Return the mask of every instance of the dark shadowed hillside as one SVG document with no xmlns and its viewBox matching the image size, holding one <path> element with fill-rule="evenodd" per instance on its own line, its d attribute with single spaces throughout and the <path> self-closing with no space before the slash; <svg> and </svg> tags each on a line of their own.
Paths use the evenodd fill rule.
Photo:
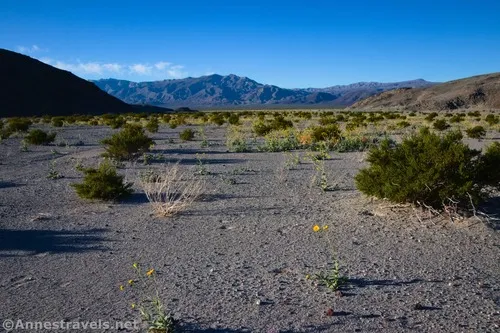
<svg viewBox="0 0 500 333">
<path fill-rule="evenodd" d="M 149 104 L 158 106 L 173 107 L 184 105 L 195 107 L 254 106 L 287 105 L 314 105 L 347 106 L 363 98 L 391 89 L 402 87 L 417 87 L 433 85 L 432 83 L 422 80 L 418 80 L 395 83 L 386 83 L 366 82 L 343 86 L 337 86 L 325 88 L 291 89 L 286 89 L 271 85 L 262 84 L 248 78 L 234 75 L 223 76 L 216 74 L 197 78 L 191 78 L 138 83 L 124 80 L 106 79 L 94 81 L 104 91 L 130 104 Z"/>
<path fill-rule="evenodd" d="M 130 106 L 116 98 L 105 93 L 91 82 L 82 79 L 66 71 L 61 70 L 24 55 L 0 48 L 0 116 L 4 117 L 17 116 L 87 114 L 119 113 L 133 111 Z"/>
<path fill-rule="evenodd" d="M 481 75 L 458 80 L 451 81 L 426 88 L 408 89 L 398 89 L 386 92 L 367 98 L 352 105 L 351 109 L 360 109 L 364 110 L 377 109 L 425 110 L 445 110 L 466 109 L 470 108 L 475 109 L 500 109 L 500 73 L 492 73 L 494 74 Z"/>
</svg>

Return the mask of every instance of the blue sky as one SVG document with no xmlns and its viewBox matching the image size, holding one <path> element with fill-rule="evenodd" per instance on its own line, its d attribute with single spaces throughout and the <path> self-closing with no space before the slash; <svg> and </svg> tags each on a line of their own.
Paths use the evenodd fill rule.
<svg viewBox="0 0 500 333">
<path fill-rule="evenodd" d="M 137 81 L 146 81 L 204 75 L 214 73 L 246 76 L 260 82 L 289 88 L 298 87 L 320 87 L 364 81 L 390 82 L 420 78 L 432 81 L 445 81 L 485 73 L 500 71 L 500 1 L 483 0 L 385 1 L 362 0 L 354 1 L 224 1 L 140 1 L 112 0 L 102 1 L 0 0 L 0 47 L 24 53 L 88 79 L 112 77 Z"/>
</svg>

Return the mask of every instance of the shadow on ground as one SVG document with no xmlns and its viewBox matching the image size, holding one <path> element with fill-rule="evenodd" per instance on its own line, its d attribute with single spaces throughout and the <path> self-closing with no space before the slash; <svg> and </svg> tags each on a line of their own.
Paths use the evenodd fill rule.
<svg viewBox="0 0 500 333">
<path fill-rule="evenodd" d="M 248 333 L 252 332 L 275 333 L 294 333 L 298 332 L 311 333 L 318 332 L 331 331 L 333 324 L 329 324 L 320 326 L 309 326 L 305 327 L 299 331 L 293 330 L 280 330 L 272 328 L 264 330 L 256 330 L 249 328 L 231 329 L 233 328 L 200 328 L 197 324 L 187 323 L 183 323 L 182 326 L 182 332 L 203 333 Z"/>
<path fill-rule="evenodd" d="M 35 230 L 20 230 L 0 229 L 0 257 L 26 255 L 34 255 L 40 253 L 50 252 L 55 253 L 76 253 L 90 251 L 102 251 L 107 249 L 101 244 L 107 240 L 102 235 L 107 229 L 91 229 L 77 232 L 73 231 Z M 18 253 L 19 251 L 28 253 Z"/>
<path fill-rule="evenodd" d="M 374 279 L 354 278 L 350 278 L 348 281 L 349 286 L 352 288 L 362 288 L 372 286 L 378 286 L 382 287 L 387 286 L 401 286 L 422 283 L 437 283 L 444 282 L 441 280 L 434 280 L 412 279 L 407 281 L 382 279 L 380 280 Z"/>
<path fill-rule="evenodd" d="M 487 214 L 488 216 L 486 223 L 488 226 L 495 230 L 500 230 L 500 196 L 496 197 L 493 197 L 489 199 L 483 204 L 479 207 L 478 206 L 478 210 Z"/>
</svg>

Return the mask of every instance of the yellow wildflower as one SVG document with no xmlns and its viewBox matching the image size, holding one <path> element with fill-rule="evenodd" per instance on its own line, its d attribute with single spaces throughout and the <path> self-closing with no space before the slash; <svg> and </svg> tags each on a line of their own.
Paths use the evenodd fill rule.
<svg viewBox="0 0 500 333">
<path fill-rule="evenodd" d="M 328 225 L 324 225 L 326 226 L 323 226 L 323 230 L 327 230 L 328 229 Z"/>
<path fill-rule="evenodd" d="M 305 277 L 306 280 L 310 279 L 310 275 L 308 273 Z"/>
<path fill-rule="evenodd" d="M 120 285 L 119 288 L 122 292 L 125 288 L 123 285 Z"/>
<path fill-rule="evenodd" d="M 128 279 L 128 284 L 131 285 L 133 285 L 134 281 L 135 280 L 131 279 L 129 281 Z"/>
<path fill-rule="evenodd" d="M 154 269 L 150 269 L 146 274 L 147 276 L 151 276 L 155 271 Z"/>
<path fill-rule="evenodd" d="M 136 306 L 135 303 L 132 303 L 131 306 L 132 309 L 135 309 Z"/>
<path fill-rule="evenodd" d="M 132 266 L 136 269 L 138 269 L 138 263 L 133 263 L 133 265 Z"/>
<path fill-rule="evenodd" d="M 318 232 L 320 229 L 321 228 L 317 225 L 315 225 L 314 224 L 313 229 L 314 232 Z"/>
</svg>

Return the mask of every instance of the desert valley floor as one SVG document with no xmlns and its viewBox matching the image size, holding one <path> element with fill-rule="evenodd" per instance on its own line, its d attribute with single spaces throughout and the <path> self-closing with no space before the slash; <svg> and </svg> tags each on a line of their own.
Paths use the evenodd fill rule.
<svg viewBox="0 0 500 333">
<path fill-rule="evenodd" d="M 135 185 L 131 199 L 113 203 L 93 202 L 80 199 L 70 184 L 82 181 L 82 174 L 74 168 L 78 162 L 86 166 L 97 165 L 103 150 L 98 142 L 113 132 L 108 126 L 73 126 L 57 128 L 57 142 L 65 141 L 68 145 L 32 146 L 25 153 L 19 150 L 21 138 L 8 138 L 0 144 L 0 310 L 1 318 L 39 321 L 138 320 L 140 315 L 131 306 L 136 297 L 126 283 L 134 277 L 133 262 L 156 270 L 160 296 L 185 330 L 195 332 L 433 332 L 496 332 L 500 326 L 500 239 L 497 225 L 471 218 L 451 222 L 442 218 L 425 219 L 413 208 L 364 197 L 355 187 L 353 177 L 365 164 L 366 152 L 335 153 L 325 162 L 328 179 L 336 190 L 324 192 L 312 185 L 313 164 L 305 160 L 289 168 L 284 166 L 286 154 L 265 152 L 229 153 L 224 143 L 224 128 L 212 126 L 205 128 L 210 146 L 200 149 L 200 140 L 181 142 L 178 135 L 184 126 L 173 129 L 162 126 L 159 132 L 150 136 L 157 142 L 151 153 L 164 156 L 164 161 L 126 163 L 118 172 Z M 166 219 L 154 216 L 150 205 L 138 184 L 139 173 L 175 162 L 204 181 L 204 192 L 187 210 Z M 332 250 L 338 254 L 341 273 L 350 279 L 341 292 L 332 292 L 305 277 L 328 269 L 332 264 Z M 327 234 L 320 235 L 312 230 L 313 225 L 328 226 Z M 499 201 L 494 198 L 485 211 L 498 209 Z M 51 168 L 64 178 L 46 178 Z"/>
</svg>

